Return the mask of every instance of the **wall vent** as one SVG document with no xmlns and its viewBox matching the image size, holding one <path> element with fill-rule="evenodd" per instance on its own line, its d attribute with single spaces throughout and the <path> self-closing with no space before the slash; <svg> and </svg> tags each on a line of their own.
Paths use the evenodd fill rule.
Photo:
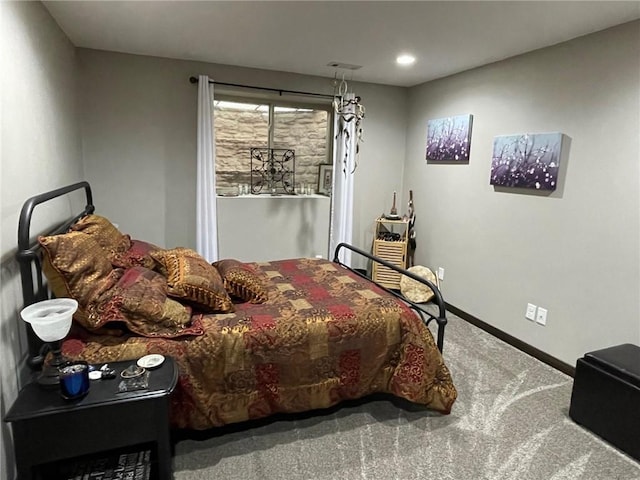
<svg viewBox="0 0 640 480">
<path fill-rule="evenodd" d="M 352 70 L 357 70 L 363 67 L 360 65 L 349 64 L 340 62 L 331 62 L 326 65 L 333 68 Z"/>
</svg>

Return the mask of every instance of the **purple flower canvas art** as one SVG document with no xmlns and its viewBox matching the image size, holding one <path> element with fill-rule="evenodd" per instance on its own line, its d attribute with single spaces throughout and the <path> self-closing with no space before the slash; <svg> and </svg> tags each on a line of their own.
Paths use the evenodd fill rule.
<svg viewBox="0 0 640 480">
<path fill-rule="evenodd" d="M 462 162 L 469 162 L 472 121 L 472 115 L 459 115 L 443 118 L 429 120 L 428 125 L 426 155 L 426 161 L 441 161 Z"/>
<path fill-rule="evenodd" d="M 543 133 L 541 134 L 522 134 L 506 136 L 499 136 L 494 139 L 490 180 L 490 184 L 498 186 L 533 189 L 547 191 L 554 191 L 557 185 L 562 143 L 562 133 Z"/>
</svg>

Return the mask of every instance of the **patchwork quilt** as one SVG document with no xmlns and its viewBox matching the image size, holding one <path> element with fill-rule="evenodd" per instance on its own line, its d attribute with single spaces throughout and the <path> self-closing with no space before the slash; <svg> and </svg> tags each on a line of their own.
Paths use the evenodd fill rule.
<svg viewBox="0 0 640 480">
<path fill-rule="evenodd" d="M 428 328 L 405 304 L 375 285 L 332 262 L 320 259 L 296 259 L 250 264 L 265 286 L 268 299 L 264 304 L 235 303 L 235 312 L 223 314 L 193 314 L 192 321 L 199 326 L 186 335 L 175 338 L 153 338 L 133 334 L 111 335 L 108 331 L 97 334 L 77 327 L 63 344 L 63 355 L 96 363 L 130 360 L 152 353 L 173 357 L 179 366 L 179 384 L 172 397 L 171 423 L 178 428 L 202 429 L 269 416 L 275 413 L 293 413 L 329 407 L 344 400 L 360 398 L 373 393 L 386 392 L 444 413 L 449 413 L 457 395 L 451 376 Z"/>
</svg>

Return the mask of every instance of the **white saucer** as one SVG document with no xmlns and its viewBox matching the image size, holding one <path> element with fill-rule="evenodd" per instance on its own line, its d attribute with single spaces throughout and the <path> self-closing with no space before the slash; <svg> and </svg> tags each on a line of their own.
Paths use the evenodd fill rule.
<svg viewBox="0 0 640 480">
<path fill-rule="evenodd" d="M 138 366 L 146 369 L 150 369 L 155 368 L 161 365 L 164 361 L 164 356 L 159 354 L 152 354 L 141 357 L 137 362 Z"/>
</svg>

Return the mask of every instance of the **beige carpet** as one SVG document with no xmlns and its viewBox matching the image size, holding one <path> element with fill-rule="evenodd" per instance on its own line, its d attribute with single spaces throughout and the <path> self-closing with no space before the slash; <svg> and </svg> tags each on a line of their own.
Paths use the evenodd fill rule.
<svg viewBox="0 0 640 480">
<path fill-rule="evenodd" d="M 459 397 L 450 416 L 443 416 L 414 406 L 385 399 L 375 399 L 295 418 L 290 417 L 184 437 L 178 436 L 174 461 L 175 479 L 266 480 L 336 480 L 340 479 L 403 480 L 417 479 L 488 480 L 640 480 L 640 464 L 574 423 L 568 416 L 572 379 L 450 314 L 443 352 L 459 393 Z"/>
</svg>

